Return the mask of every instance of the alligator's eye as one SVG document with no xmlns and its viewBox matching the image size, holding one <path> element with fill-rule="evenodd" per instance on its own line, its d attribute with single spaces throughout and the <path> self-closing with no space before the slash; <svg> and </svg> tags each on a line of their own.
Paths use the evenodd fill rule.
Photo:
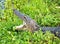
<svg viewBox="0 0 60 44">
<path fill-rule="evenodd" d="M 26 15 L 25 17 L 24 15 L 24 19 L 27 21 Z"/>
<path fill-rule="evenodd" d="M 26 19 L 26 16 L 23 17 Z"/>
</svg>

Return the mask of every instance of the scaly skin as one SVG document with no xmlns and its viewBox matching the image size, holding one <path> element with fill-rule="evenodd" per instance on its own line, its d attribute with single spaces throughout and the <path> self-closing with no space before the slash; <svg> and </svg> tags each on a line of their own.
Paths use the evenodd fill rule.
<svg viewBox="0 0 60 44">
<path fill-rule="evenodd" d="M 39 25 L 33 20 L 28 16 L 26 16 L 18 11 L 19 10 L 13 9 L 13 12 L 21 19 L 25 22 L 25 27 L 27 28 L 32 32 L 33 32 L 38 29 L 39 29 Z"/>
<path fill-rule="evenodd" d="M 13 8 L 13 12 L 21 19 L 26 23 L 22 25 L 24 26 L 19 25 L 21 26 L 16 26 L 16 30 L 21 30 L 21 28 L 25 28 L 29 29 L 30 32 L 34 32 L 40 29 L 41 28 L 41 30 L 45 33 L 47 31 L 49 31 L 53 33 L 57 36 L 60 37 L 60 27 L 40 27 L 37 23 L 28 16 L 25 15 L 19 12 L 18 10 L 14 9 Z"/>
</svg>

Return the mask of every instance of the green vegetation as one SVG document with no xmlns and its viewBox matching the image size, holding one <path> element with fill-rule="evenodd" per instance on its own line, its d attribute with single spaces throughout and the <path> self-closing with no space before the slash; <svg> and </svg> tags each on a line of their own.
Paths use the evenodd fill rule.
<svg viewBox="0 0 60 44">
<path fill-rule="evenodd" d="M 15 0 L 6 0 L 5 4 L 5 8 L 6 8 L 4 11 L 4 16 L 3 14 L 1 18 L 0 16 L 0 44 L 60 44 L 60 39 L 49 32 L 46 32 L 46 34 L 42 34 L 44 33 L 40 31 L 40 30 L 34 33 L 33 34 L 27 31 L 28 30 L 24 31 L 21 31 L 23 30 L 16 32 L 17 31 L 13 31 L 13 27 L 21 24 L 22 22 L 22 20 L 17 17 L 17 16 L 13 14 L 12 7 L 12 2 L 15 4 L 13 5 L 14 7 L 15 8 L 21 12 L 27 15 L 28 15 L 33 19 L 41 26 L 52 26 L 50 27 L 55 26 L 60 26 L 60 8 L 57 7 L 60 6 L 60 0 L 52 0 L 54 1 L 50 0 L 17 0 L 19 1 Z"/>
</svg>

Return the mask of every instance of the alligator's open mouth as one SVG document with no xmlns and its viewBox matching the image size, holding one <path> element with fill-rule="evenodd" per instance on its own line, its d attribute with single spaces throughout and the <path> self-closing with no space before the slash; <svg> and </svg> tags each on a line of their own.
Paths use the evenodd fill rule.
<svg viewBox="0 0 60 44">
<path fill-rule="evenodd" d="M 25 21 L 26 24 L 25 25 L 26 25 L 31 28 L 32 33 L 33 32 L 39 30 L 39 25 L 32 19 L 30 17 L 20 13 L 18 10 L 14 9 L 13 11 L 18 17 L 24 21 Z M 43 32 L 46 33 L 44 32 L 49 31 L 53 33 L 57 36 L 60 37 L 60 27 L 40 27 Z M 22 27 L 24 27 L 24 25 L 23 23 L 23 26 Z M 27 18 L 24 18 L 25 17 Z M 26 22 L 26 20 L 27 20 L 27 21 Z M 20 27 L 21 28 L 21 25 Z M 19 27 L 18 27 L 18 28 L 19 28 Z"/>
</svg>

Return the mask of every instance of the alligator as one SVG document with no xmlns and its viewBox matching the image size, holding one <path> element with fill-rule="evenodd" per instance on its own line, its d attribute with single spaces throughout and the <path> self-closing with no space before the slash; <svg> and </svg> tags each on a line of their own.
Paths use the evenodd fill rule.
<svg viewBox="0 0 60 44">
<path fill-rule="evenodd" d="M 22 21 L 23 19 L 23 24 L 19 26 L 16 26 L 15 30 L 16 28 L 16 30 L 27 29 L 31 32 L 33 32 L 37 31 L 41 29 L 42 31 L 42 32 L 46 33 L 44 32 L 49 31 L 55 35 L 59 37 L 60 37 L 60 27 L 42 27 L 37 24 L 38 23 L 34 21 L 36 20 L 34 20 L 27 15 L 23 14 L 19 11 L 15 9 L 13 9 L 13 13 L 18 16 Z"/>
</svg>

